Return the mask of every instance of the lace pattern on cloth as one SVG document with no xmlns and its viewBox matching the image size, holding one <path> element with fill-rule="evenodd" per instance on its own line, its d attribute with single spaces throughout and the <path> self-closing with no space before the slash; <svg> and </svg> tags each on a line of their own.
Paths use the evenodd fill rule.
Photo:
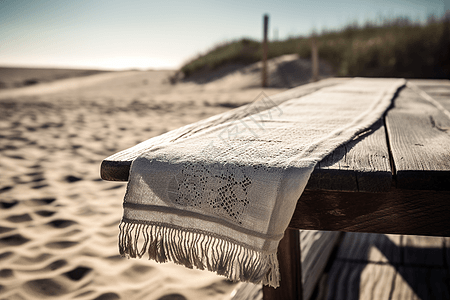
<svg viewBox="0 0 450 300">
<path fill-rule="evenodd" d="M 213 213 L 242 225 L 241 219 L 249 202 L 248 195 L 248 188 L 252 181 L 248 176 L 244 174 L 238 166 L 234 166 L 226 171 L 222 169 L 209 168 L 208 166 L 200 164 L 187 163 L 184 168 L 175 175 L 170 181 L 168 187 L 169 198 L 176 204 L 184 207 L 186 206 L 197 207 L 205 212 Z"/>
</svg>

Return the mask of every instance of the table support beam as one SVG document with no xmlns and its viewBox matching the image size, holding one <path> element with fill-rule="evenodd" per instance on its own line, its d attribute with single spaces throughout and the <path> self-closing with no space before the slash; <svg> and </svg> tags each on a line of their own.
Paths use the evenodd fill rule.
<svg viewBox="0 0 450 300">
<path fill-rule="evenodd" d="M 450 191 L 414 190 L 402 190 L 393 188 L 387 193 L 365 193 L 322 191 L 311 191 L 305 190 L 298 202 L 296 209 L 289 225 L 293 229 L 355 232 L 416 235 L 443 236 L 450 237 L 450 220 L 449 216 L 450 206 Z"/>
<path fill-rule="evenodd" d="M 279 299 L 294 300 L 303 299 L 302 277 L 301 264 L 300 231 L 293 229 L 287 229 L 283 238 L 280 242 L 278 249 L 278 259 L 280 267 L 281 280 L 280 285 L 277 289 L 267 286 L 263 286 L 263 300 L 272 300 Z"/>
</svg>

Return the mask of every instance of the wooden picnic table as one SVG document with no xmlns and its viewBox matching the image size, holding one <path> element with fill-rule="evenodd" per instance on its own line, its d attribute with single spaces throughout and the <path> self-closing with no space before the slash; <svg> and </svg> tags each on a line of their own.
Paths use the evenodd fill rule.
<svg viewBox="0 0 450 300">
<path fill-rule="evenodd" d="M 450 236 L 450 113 L 450 80 L 408 80 L 406 86 L 398 92 L 391 107 L 383 117 L 368 130 L 349 142 L 334 150 L 317 165 L 304 192 L 298 201 L 296 209 L 284 237 L 280 243 L 278 254 L 282 280 L 280 288 L 263 287 L 264 299 L 301 299 L 302 294 L 300 239 L 299 229 L 394 234 L 441 236 Z M 104 160 L 101 167 L 101 177 L 106 180 L 127 181 L 131 162 L 140 149 L 120 152 Z M 339 83 L 348 79 L 328 79 L 313 85 L 315 89 Z M 307 93 L 312 88 L 308 85 L 293 89 L 297 94 L 303 90 Z"/>
</svg>

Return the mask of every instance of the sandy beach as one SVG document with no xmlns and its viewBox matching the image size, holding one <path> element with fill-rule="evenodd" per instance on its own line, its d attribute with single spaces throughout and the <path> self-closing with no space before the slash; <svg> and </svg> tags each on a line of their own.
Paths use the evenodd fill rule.
<svg viewBox="0 0 450 300">
<path fill-rule="evenodd" d="M 0 269 L 0 299 L 127 299 L 229 299 L 236 284 L 207 271 L 191 270 L 172 264 L 159 264 L 152 261 L 120 258 L 117 245 L 118 227 L 122 214 L 122 202 L 127 183 L 102 181 L 99 177 L 100 162 L 107 156 L 155 136 L 252 101 L 263 91 L 269 96 L 284 91 L 287 87 L 261 89 L 257 84 L 260 74 L 236 72 L 205 84 L 187 82 L 171 85 L 167 79 L 173 71 L 130 71 L 98 74 L 82 77 L 64 79 L 20 88 L 0 90 Z M 272 68 L 279 64 L 272 62 Z"/>
</svg>

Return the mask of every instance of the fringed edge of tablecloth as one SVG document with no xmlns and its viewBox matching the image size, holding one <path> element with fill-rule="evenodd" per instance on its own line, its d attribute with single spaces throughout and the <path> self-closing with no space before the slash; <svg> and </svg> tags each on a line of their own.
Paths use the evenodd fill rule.
<svg viewBox="0 0 450 300">
<path fill-rule="evenodd" d="M 135 221 L 122 220 L 120 225 L 119 242 L 120 255 L 130 258 L 142 257 L 147 252 L 150 258 L 160 263 L 170 261 L 191 268 L 195 267 L 201 270 L 208 270 L 224 276 L 233 281 L 243 281 L 255 283 L 261 283 L 277 288 L 279 284 L 280 278 L 277 254 L 254 250 L 237 243 L 201 232 L 190 231 L 186 229 L 176 228 L 166 224 L 148 224 Z"/>
</svg>

